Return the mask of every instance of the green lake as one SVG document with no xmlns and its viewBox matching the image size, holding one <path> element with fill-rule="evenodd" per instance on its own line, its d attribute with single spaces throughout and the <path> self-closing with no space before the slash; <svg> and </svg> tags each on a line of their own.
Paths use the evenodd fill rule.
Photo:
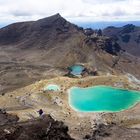
<svg viewBox="0 0 140 140">
<path fill-rule="evenodd" d="M 84 66 L 80 65 L 74 65 L 69 68 L 71 70 L 71 74 L 75 75 L 78 76 L 76 75 L 81 75 L 82 71 L 85 69 Z"/>
<path fill-rule="evenodd" d="M 44 91 L 60 91 L 60 87 L 58 85 L 52 84 L 50 84 L 44 87 Z"/>
<path fill-rule="evenodd" d="M 134 106 L 139 102 L 140 102 L 140 92 L 136 91 L 121 89 L 105 86 L 96 86 L 92 87 L 84 88 L 73 87 L 70 89 L 69 90 L 69 105 L 75 110 L 81 112 L 117 112 L 121 111 L 126 110 Z"/>
</svg>

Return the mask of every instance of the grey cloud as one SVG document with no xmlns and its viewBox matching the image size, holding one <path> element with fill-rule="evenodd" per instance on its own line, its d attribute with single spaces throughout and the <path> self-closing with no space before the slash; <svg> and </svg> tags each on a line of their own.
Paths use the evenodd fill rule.
<svg viewBox="0 0 140 140">
<path fill-rule="evenodd" d="M 106 16 L 104 17 L 111 16 L 115 16 L 116 17 L 128 15 L 129 14 L 125 11 L 120 9 L 116 10 L 115 11 L 111 13 L 107 12 L 102 13 L 102 16 Z"/>
<path fill-rule="evenodd" d="M 112 15 L 117 16 L 123 16 L 128 14 L 123 10 L 117 9 L 119 10 L 114 11 L 112 14 Z"/>
<path fill-rule="evenodd" d="M 107 19 L 112 20 L 117 17 L 123 20 L 126 19 L 130 19 L 128 20 L 134 19 L 138 19 L 139 15 L 140 15 L 139 10 L 140 1 L 138 0 L 133 0 L 133 2 L 129 0 L 76 0 L 75 3 L 72 3 L 71 0 L 67 0 L 67 2 L 65 2 L 65 0 L 38 0 L 39 1 L 31 0 L 0 0 L 0 19 L 2 23 L 2 21 L 13 20 L 19 20 L 28 19 L 28 17 L 34 19 L 32 20 L 39 18 L 51 15 L 58 12 L 62 14 L 62 16 L 66 17 L 67 18 L 73 18 L 79 20 L 102 20 L 104 16 Z M 122 1 L 124 1 L 124 3 L 118 3 Z"/>
<path fill-rule="evenodd" d="M 33 14 L 29 12 L 25 11 L 12 11 L 14 12 L 10 12 L 10 14 L 16 17 L 23 16 L 32 16 Z"/>
<path fill-rule="evenodd" d="M 105 13 L 102 13 L 103 18 L 104 16 L 107 17 L 105 16 L 110 16 L 111 14 L 107 12 L 103 12 Z"/>
</svg>

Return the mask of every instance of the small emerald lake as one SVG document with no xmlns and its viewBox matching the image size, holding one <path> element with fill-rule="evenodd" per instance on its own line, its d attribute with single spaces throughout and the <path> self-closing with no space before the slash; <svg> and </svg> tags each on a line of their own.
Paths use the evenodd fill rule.
<svg viewBox="0 0 140 140">
<path fill-rule="evenodd" d="M 80 65 L 74 65 L 69 68 L 71 72 L 71 74 L 75 75 L 76 76 L 81 75 L 82 71 L 86 68 L 84 66 Z"/>
<path fill-rule="evenodd" d="M 121 111 L 126 110 L 134 106 L 139 102 L 140 102 L 140 92 L 128 90 L 123 89 L 119 89 L 111 87 L 105 86 L 96 86 L 92 87 L 84 88 L 73 87 L 70 89 L 69 90 L 69 105 L 75 110 L 81 112 L 117 112 Z"/>
<path fill-rule="evenodd" d="M 44 87 L 44 91 L 60 91 L 60 87 L 58 85 L 52 84 L 50 84 Z"/>
</svg>

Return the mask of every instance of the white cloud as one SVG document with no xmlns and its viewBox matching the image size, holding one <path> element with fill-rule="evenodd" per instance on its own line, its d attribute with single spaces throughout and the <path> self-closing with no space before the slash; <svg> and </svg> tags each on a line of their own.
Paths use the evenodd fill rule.
<svg viewBox="0 0 140 140">
<path fill-rule="evenodd" d="M 74 21 L 79 21 L 77 20 L 84 21 L 98 21 L 107 20 L 105 21 L 114 20 L 139 20 L 140 18 L 140 7 L 140 0 L 72 0 L 21 0 L 0 0 L 0 21 L 3 22 L 10 22 L 28 20 L 34 20 L 58 13 L 59 13 L 63 16 L 69 20 Z"/>
</svg>

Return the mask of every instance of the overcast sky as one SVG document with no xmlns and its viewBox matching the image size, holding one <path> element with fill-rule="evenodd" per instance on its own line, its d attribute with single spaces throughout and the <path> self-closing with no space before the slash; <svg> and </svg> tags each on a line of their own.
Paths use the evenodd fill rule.
<svg viewBox="0 0 140 140">
<path fill-rule="evenodd" d="M 83 21 L 87 22 L 102 21 L 121 21 L 135 21 L 140 20 L 140 0 L 0 0 L 0 23 L 9 23 L 17 21 L 34 20 L 52 15 L 58 13 L 59 13 L 68 20 L 71 21 Z"/>
</svg>

